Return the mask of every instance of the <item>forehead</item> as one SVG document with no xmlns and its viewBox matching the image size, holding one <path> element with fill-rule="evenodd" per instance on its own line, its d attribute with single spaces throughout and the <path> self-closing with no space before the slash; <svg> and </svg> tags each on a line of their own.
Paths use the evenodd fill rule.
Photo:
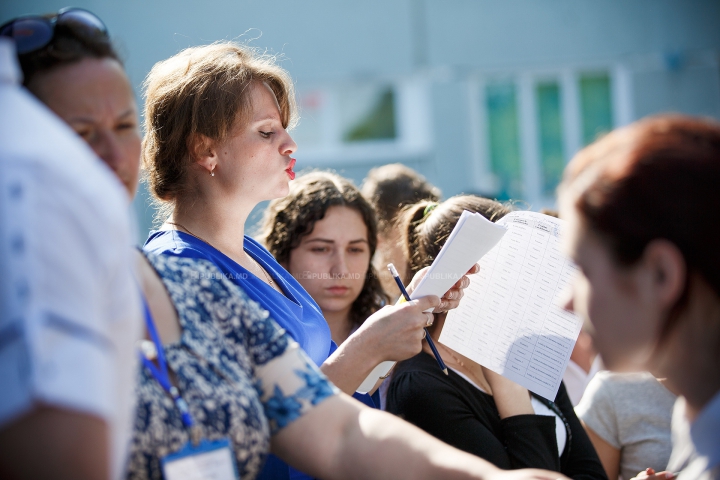
<svg viewBox="0 0 720 480">
<path fill-rule="evenodd" d="M 343 239 L 352 240 L 363 239 L 367 240 L 367 227 L 361 214 L 356 209 L 344 206 L 330 206 L 322 219 L 316 222 L 312 232 L 305 239 L 307 240 L 318 237 L 330 239 Z"/>
<path fill-rule="evenodd" d="M 273 91 L 265 82 L 254 82 L 251 87 L 250 101 L 252 109 L 251 118 L 252 123 L 268 120 L 275 120 L 280 121 L 281 117 L 279 104 Z"/>
<path fill-rule="evenodd" d="M 110 109 L 117 108 L 125 109 L 134 107 L 135 103 L 132 89 L 121 65 L 115 60 L 108 58 L 101 59 L 87 58 L 78 62 L 62 66 L 40 75 L 35 78 L 30 86 L 32 90 L 37 90 L 38 95 L 48 106 L 76 111 Z"/>
</svg>

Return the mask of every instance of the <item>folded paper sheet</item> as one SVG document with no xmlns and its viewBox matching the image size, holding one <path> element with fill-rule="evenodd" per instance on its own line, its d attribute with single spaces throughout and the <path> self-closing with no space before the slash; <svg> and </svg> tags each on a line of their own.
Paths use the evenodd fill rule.
<svg viewBox="0 0 720 480">
<path fill-rule="evenodd" d="M 497 244 L 507 231 L 506 227 L 491 222 L 480 214 L 464 211 L 443 247 L 433 262 L 429 270 L 409 297 L 415 299 L 430 295 L 441 297 L 476 263 Z"/>
<path fill-rule="evenodd" d="M 554 400 L 582 324 L 577 316 L 564 310 L 559 303 L 576 271 L 575 264 L 560 251 L 560 239 L 563 226 L 563 220 L 532 212 L 512 212 L 497 223 L 508 228 L 507 235 L 480 261 L 481 271 L 473 276 L 459 307 L 448 314 L 439 341 L 461 354 L 548 399 Z"/>
<path fill-rule="evenodd" d="M 504 235 L 507 229 L 491 222 L 481 215 L 473 212 L 464 211 L 445 244 L 433 262 L 427 273 L 410 296 L 414 299 L 429 295 L 434 295 L 441 297 L 484 255 L 492 249 Z M 361 393 L 366 393 L 372 389 L 380 378 L 388 373 L 396 362 L 386 361 L 378 365 L 363 382 L 357 391 Z"/>
</svg>

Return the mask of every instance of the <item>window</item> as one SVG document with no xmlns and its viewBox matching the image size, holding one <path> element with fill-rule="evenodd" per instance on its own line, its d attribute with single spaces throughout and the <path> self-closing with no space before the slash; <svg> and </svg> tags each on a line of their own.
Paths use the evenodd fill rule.
<svg viewBox="0 0 720 480">
<path fill-rule="evenodd" d="M 552 82 L 543 82 L 536 85 L 535 97 L 537 106 L 541 167 L 542 183 L 542 191 L 544 195 L 552 196 L 556 187 L 560 181 L 565 164 L 565 156 L 563 150 L 563 139 L 560 96 L 560 86 L 558 81 Z"/>
<path fill-rule="evenodd" d="M 300 109 L 300 122 L 291 134 L 299 146 L 299 158 L 306 164 L 339 167 L 350 161 L 355 163 L 399 160 L 428 152 L 432 141 L 430 122 L 428 90 L 426 82 L 411 79 L 401 81 L 387 82 L 348 83 L 314 88 L 298 88 L 298 102 Z"/>
<path fill-rule="evenodd" d="M 567 69 L 554 71 L 523 72 L 506 79 L 480 77 L 476 82 L 479 102 L 475 102 L 481 109 L 477 118 L 485 119 L 476 124 L 481 128 L 476 161 L 479 166 L 476 175 L 477 188 L 501 200 L 510 199 L 526 200 L 533 208 L 555 207 L 555 192 L 566 164 L 579 148 L 592 142 L 614 127 L 613 99 L 623 98 L 613 91 L 613 77 L 620 70 L 606 71 L 601 70 L 575 71 Z"/>
<path fill-rule="evenodd" d="M 392 140 L 396 138 L 394 91 L 392 87 L 385 86 L 383 87 L 372 87 L 356 88 L 351 90 L 343 89 L 339 95 L 339 104 L 341 116 L 342 140 L 346 143 L 377 140 Z"/>
<path fill-rule="evenodd" d="M 580 76 L 580 90 L 582 121 L 583 145 L 588 145 L 605 133 L 609 132 L 613 128 L 610 84 L 610 77 L 606 74 L 589 74 Z"/>
<path fill-rule="evenodd" d="M 522 195 L 522 182 L 520 160 L 518 116 L 516 94 L 516 89 L 513 82 L 488 84 L 485 91 L 489 136 L 490 164 L 495 178 L 498 198 L 503 199 L 516 198 Z"/>
</svg>

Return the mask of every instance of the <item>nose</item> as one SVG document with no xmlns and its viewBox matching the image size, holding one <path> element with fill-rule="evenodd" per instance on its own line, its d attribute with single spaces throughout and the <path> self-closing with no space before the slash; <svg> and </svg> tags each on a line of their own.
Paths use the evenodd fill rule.
<svg viewBox="0 0 720 480">
<path fill-rule="evenodd" d="M 280 152 L 283 155 L 292 155 L 297 149 L 297 145 L 293 139 L 287 131 L 285 131 L 286 137 L 285 141 L 281 143 Z"/>
<path fill-rule="evenodd" d="M 344 253 L 339 251 L 336 251 L 333 256 L 332 260 L 331 273 L 336 274 L 343 275 L 349 272 L 346 259 Z"/>
<path fill-rule="evenodd" d="M 103 161 L 117 174 L 120 166 L 120 161 L 122 157 L 122 153 L 120 143 L 113 133 L 106 131 L 99 133 L 91 146 L 100 159 Z"/>
</svg>

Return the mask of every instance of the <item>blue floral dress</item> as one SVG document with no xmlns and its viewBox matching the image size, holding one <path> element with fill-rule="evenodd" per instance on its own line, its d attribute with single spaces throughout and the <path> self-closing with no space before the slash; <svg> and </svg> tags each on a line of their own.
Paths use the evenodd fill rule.
<svg viewBox="0 0 720 480">
<path fill-rule="evenodd" d="M 269 449 L 270 437 L 325 399 L 337 393 L 337 389 L 329 382 L 293 340 L 270 318 L 268 313 L 251 300 L 208 261 L 161 255 L 146 255 L 164 283 L 177 311 L 182 330 L 180 342 L 164 346 L 168 365 L 174 377 L 174 381 L 196 422 L 201 426 L 204 438 L 210 440 L 229 438 L 234 450 L 237 469 L 242 479 L 253 479 L 260 470 Z M 173 401 L 145 368 L 141 368 L 139 375 L 135 421 L 127 479 L 163 478 L 159 459 L 182 448 L 189 438 Z"/>
</svg>

